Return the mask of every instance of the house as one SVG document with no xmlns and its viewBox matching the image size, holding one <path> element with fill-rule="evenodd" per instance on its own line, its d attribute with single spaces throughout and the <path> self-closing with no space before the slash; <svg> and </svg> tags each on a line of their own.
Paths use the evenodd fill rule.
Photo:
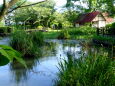
<svg viewBox="0 0 115 86">
<path fill-rule="evenodd" d="M 83 25 L 89 23 L 91 23 L 89 24 L 93 27 L 97 27 L 100 28 L 101 27 L 105 27 L 107 23 L 108 24 L 109 24 L 113 22 L 115 20 L 112 18 L 108 17 L 108 14 L 106 13 L 102 13 L 98 11 L 94 11 L 94 12 L 82 14 L 78 16 L 78 18 L 75 23 L 76 27 L 80 27 L 78 26 Z"/>
</svg>

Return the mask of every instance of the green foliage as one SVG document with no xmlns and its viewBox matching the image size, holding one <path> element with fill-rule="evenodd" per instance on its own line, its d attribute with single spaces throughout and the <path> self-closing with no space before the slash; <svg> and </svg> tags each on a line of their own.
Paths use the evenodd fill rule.
<svg viewBox="0 0 115 86">
<path fill-rule="evenodd" d="M 11 27 L 0 27 L 0 33 L 11 33 L 12 29 Z"/>
<path fill-rule="evenodd" d="M 43 32 L 44 38 L 47 39 L 54 39 L 58 38 L 58 37 L 60 33 L 60 32 L 57 31 L 53 32 L 55 31 L 52 31 L 48 32 Z"/>
<path fill-rule="evenodd" d="M 114 6 L 115 0 L 67 0 L 66 6 L 64 6 L 68 9 L 75 10 L 77 9 L 77 11 L 81 12 L 79 13 L 84 12 L 91 12 L 97 10 L 104 12 L 108 12 L 110 15 L 114 16 L 115 10 L 115 4 Z M 75 4 L 78 3 L 80 4 Z M 85 4 L 82 4 L 83 3 Z"/>
<path fill-rule="evenodd" d="M 114 35 L 115 35 L 115 21 L 114 23 L 106 25 L 106 29 L 107 27 L 109 31 L 109 34 Z"/>
<path fill-rule="evenodd" d="M 24 31 L 17 31 L 12 34 L 12 39 L 10 45 L 15 49 L 19 51 L 24 55 L 22 56 L 35 56 L 39 54 L 39 45 L 40 47 L 43 43 L 43 36 L 41 32 L 33 32 L 29 34 L 28 34 Z"/>
<path fill-rule="evenodd" d="M 59 38 L 64 39 L 72 38 L 70 39 L 86 39 L 93 38 L 91 37 L 95 34 L 96 30 L 97 29 L 87 26 L 80 26 L 82 27 L 73 28 L 69 28 L 62 30 L 63 31 L 59 33 L 61 34 L 57 37 Z"/>
<path fill-rule="evenodd" d="M 43 26 L 38 26 L 37 29 L 42 30 L 43 28 Z"/>
<path fill-rule="evenodd" d="M 6 65 L 7 64 L 15 59 L 26 67 L 26 65 L 24 61 L 21 57 L 22 57 L 21 54 L 12 48 L 8 46 L 4 45 L 0 45 L 0 66 Z"/>
<path fill-rule="evenodd" d="M 101 43 L 107 43 L 105 44 L 115 45 L 115 38 L 107 36 L 108 37 L 104 36 L 100 36 L 94 35 L 93 39 L 96 40 Z"/>
<path fill-rule="evenodd" d="M 113 24 L 112 22 L 111 28 L 114 28 L 115 30 L 115 21 Z"/>
<path fill-rule="evenodd" d="M 36 5 L 31 7 L 25 8 L 21 9 L 23 8 L 20 8 L 13 13 L 14 14 L 11 18 L 15 23 L 17 26 L 20 25 L 23 27 L 28 28 L 26 29 L 35 28 L 39 25 L 40 26 L 42 26 L 49 27 L 52 20 L 53 21 L 55 19 L 53 15 L 54 11 L 55 13 L 54 7 L 54 3 L 55 5 L 54 1 L 50 0 L 47 0 L 47 1 Z M 29 3 L 24 3 L 27 4 L 32 4 L 28 2 Z M 29 27 L 26 26 L 30 25 L 29 26 Z"/>
<path fill-rule="evenodd" d="M 33 32 L 30 34 L 32 38 L 32 43 L 33 41 L 34 45 L 41 46 L 44 44 L 44 37 L 42 33 L 43 32 L 38 32 L 40 31 L 36 32 Z"/>
<path fill-rule="evenodd" d="M 89 55 L 91 56 L 84 57 L 84 56 L 80 58 L 75 60 L 74 57 L 70 56 L 68 56 L 68 61 L 66 60 L 63 61 L 65 62 L 60 62 L 59 65 L 59 71 L 60 71 L 58 75 L 59 77 L 59 78 L 56 83 L 57 86 L 114 86 L 115 82 L 115 63 L 112 59 L 107 57 L 103 55 Z"/>
<path fill-rule="evenodd" d="M 63 13 L 65 19 L 71 23 L 71 25 L 76 26 L 74 24 L 78 16 L 78 12 L 77 12 L 73 10 L 68 10 Z"/>
<path fill-rule="evenodd" d="M 62 30 L 59 35 L 58 38 L 59 39 L 69 39 L 70 37 L 68 30 Z"/>
</svg>

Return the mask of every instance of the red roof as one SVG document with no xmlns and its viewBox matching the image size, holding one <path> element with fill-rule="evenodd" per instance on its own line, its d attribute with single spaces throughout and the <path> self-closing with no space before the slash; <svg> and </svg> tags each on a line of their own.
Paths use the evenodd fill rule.
<svg viewBox="0 0 115 86">
<path fill-rule="evenodd" d="M 90 22 L 99 14 L 101 13 L 98 11 L 94 11 L 94 12 L 83 14 L 78 17 L 79 19 L 75 22 L 78 23 L 82 24 Z"/>
<path fill-rule="evenodd" d="M 107 13 L 102 13 L 108 23 L 110 23 L 114 22 L 114 19 L 108 16 L 110 15 Z"/>
</svg>

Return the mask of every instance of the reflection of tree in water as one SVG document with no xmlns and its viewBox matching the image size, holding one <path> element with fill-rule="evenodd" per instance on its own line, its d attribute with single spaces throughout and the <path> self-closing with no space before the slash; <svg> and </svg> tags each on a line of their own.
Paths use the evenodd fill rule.
<svg viewBox="0 0 115 86">
<path fill-rule="evenodd" d="M 28 78 L 28 73 L 32 72 L 33 70 L 37 65 L 39 58 L 42 58 L 44 56 L 48 56 L 55 55 L 56 51 L 55 49 L 56 43 L 47 43 L 40 49 L 39 53 L 40 53 L 38 57 L 35 57 L 37 58 L 31 57 L 25 58 L 25 63 L 26 61 L 27 68 L 26 68 L 21 64 L 16 61 L 12 62 L 10 65 L 10 69 L 12 73 L 15 78 L 12 78 L 18 83 L 22 81 L 26 81 Z"/>
<path fill-rule="evenodd" d="M 56 53 L 56 49 L 57 43 L 50 42 L 46 42 L 42 49 L 42 56 L 54 56 Z"/>
<path fill-rule="evenodd" d="M 10 69 L 14 77 L 15 77 L 14 79 L 18 84 L 20 81 L 24 81 L 27 80 L 28 76 L 28 73 L 34 69 L 37 65 L 38 60 L 36 59 L 38 58 L 30 58 L 32 59 L 28 58 L 30 59 L 25 59 L 26 65 L 27 63 L 27 68 L 26 68 L 21 64 L 16 61 L 12 62 L 10 65 Z"/>
<path fill-rule="evenodd" d="M 67 53 L 71 53 L 72 56 L 72 54 L 76 56 L 79 54 L 82 54 L 80 55 L 85 54 L 85 56 L 94 54 L 97 55 L 105 55 L 109 57 L 115 57 L 115 53 L 113 52 L 115 52 L 115 48 L 111 49 L 113 48 L 109 46 L 110 47 L 107 47 L 97 46 L 89 42 L 84 42 L 86 41 L 82 42 L 79 44 L 71 43 L 67 43 L 63 44 L 63 49 L 66 48 L 68 48 Z M 77 48 L 78 47 L 80 51 L 75 52 Z"/>
<path fill-rule="evenodd" d="M 115 57 L 115 53 L 113 52 L 115 52 L 115 48 L 111 49 L 113 48 L 110 46 L 106 47 L 102 46 L 98 46 L 91 44 L 86 43 L 82 43 L 81 45 L 82 47 L 82 51 L 85 52 L 86 55 L 90 55 L 94 54 L 99 55 L 97 54 L 101 55 L 105 55 L 109 57 Z"/>
</svg>

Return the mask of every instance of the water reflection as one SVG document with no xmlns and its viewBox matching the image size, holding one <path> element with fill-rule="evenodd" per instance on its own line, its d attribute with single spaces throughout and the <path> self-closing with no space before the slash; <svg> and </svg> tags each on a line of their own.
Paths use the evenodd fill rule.
<svg viewBox="0 0 115 86">
<path fill-rule="evenodd" d="M 10 68 L 13 78 L 14 79 L 16 83 L 18 83 L 22 81 L 26 81 L 28 78 L 28 73 L 31 71 L 37 66 L 38 60 L 35 58 L 32 59 L 28 58 L 29 59 L 25 59 L 26 65 L 27 63 L 27 68 L 26 68 L 21 64 L 16 61 L 15 61 L 10 64 Z"/>
<path fill-rule="evenodd" d="M 68 53 L 76 58 L 80 58 L 82 54 L 89 55 L 93 53 L 98 54 L 106 55 L 110 57 L 115 57 L 114 48 L 112 52 L 112 50 L 108 48 L 100 47 L 92 45 L 86 44 L 87 43 L 82 44 L 78 41 L 72 40 L 46 40 L 46 44 L 42 47 L 40 51 L 40 55 L 38 57 L 34 58 L 26 58 L 25 60 L 28 67 L 26 68 L 25 68 L 20 64 L 15 61 L 9 65 L 5 65 L 8 67 L 5 72 L 8 74 L 6 75 L 1 75 L 4 73 L 4 68 L 5 66 L 2 67 L 3 69 L 0 69 L 0 81 L 8 82 L 10 83 L 6 83 L 0 82 L 0 86 L 34 86 L 52 86 L 54 85 L 54 81 L 57 77 L 58 67 L 57 69 L 58 63 L 59 61 L 63 61 L 63 59 L 67 59 L 67 55 Z M 11 77 L 12 79 L 12 81 L 8 78 Z M 6 79 L 3 79 L 3 77 L 6 77 Z"/>
</svg>

